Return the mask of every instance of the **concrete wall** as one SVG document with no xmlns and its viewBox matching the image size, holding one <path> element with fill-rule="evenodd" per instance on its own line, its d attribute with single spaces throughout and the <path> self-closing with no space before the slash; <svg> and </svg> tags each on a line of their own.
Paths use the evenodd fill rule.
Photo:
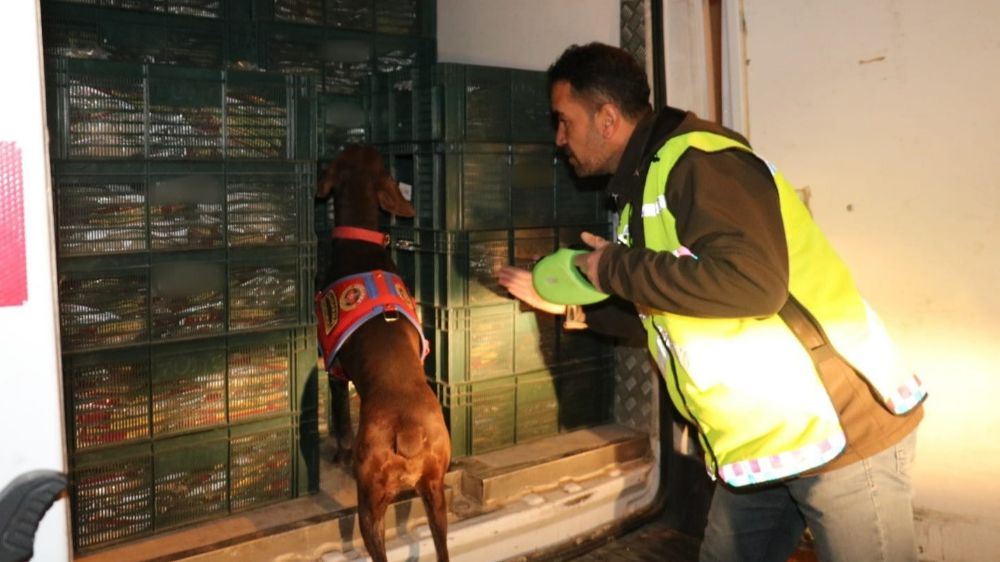
<svg viewBox="0 0 1000 562">
<path fill-rule="evenodd" d="M 918 529 L 924 560 L 995 560 L 1000 548 L 1000 488 L 994 481 L 1000 470 L 1000 406 L 1000 290 L 1000 254 L 993 245 L 1000 237 L 1000 175 L 996 170 L 1000 118 L 1000 34 L 1000 3 L 988 0 L 951 3 L 928 0 L 801 0 L 776 2 L 744 1 L 747 33 L 749 128 L 752 143 L 798 186 L 810 186 L 812 212 L 854 272 L 863 292 L 882 316 L 931 392 L 920 432 L 915 476 Z"/>
<path fill-rule="evenodd" d="M 615 45 L 619 44 L 619 2 L 613 0 L 437 0 L 439 61 L 500 66 L 544 71 L 569 44 L 597 41 Z"/>
</svg>

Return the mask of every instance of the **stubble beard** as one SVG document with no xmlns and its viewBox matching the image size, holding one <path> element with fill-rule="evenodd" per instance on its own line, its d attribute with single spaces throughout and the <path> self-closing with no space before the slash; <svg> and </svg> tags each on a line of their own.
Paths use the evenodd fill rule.
<svg viewBox="0 0 1000 562">
<path fill-rule="evenodd" d="M 589 177 L 603 175 L 602 167 L 597 157 L 592 157 L 585 160 L 580 159 L 576 154 L 571 151 L 567 151 L 566 156 L 569 163 L 572 167 L 577 177 Z"/>
</svg>

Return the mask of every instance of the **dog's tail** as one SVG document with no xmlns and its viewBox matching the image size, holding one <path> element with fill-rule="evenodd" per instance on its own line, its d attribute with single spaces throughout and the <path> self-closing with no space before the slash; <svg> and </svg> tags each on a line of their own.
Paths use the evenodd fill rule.
<svg viewBox="0 0 1000 562">
<path fill-rule="evenodd" d="M 397 430 L 395 441 L 395 452 L 405 458 L 413 458 L 421 454 L 426 442 L 426 434 L 423 427 L 418 426 L 411 427 L 403 427 Z"/>
</svg>

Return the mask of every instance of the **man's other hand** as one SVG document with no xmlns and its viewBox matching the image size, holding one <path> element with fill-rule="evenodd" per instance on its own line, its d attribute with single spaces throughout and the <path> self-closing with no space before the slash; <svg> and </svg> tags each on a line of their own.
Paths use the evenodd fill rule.
<svg viewBox="0 0 1000 562">
<path fill-rule="evenodd" d="M 507 289 L 510 294 L 535 309 L 552 314 L 565 314 L 566 306 L 549 302 L 541 297 L 534 288 L 532 281 L 532 272 L 512 266 L 502 266 L 497 273 L 497 277 L 499 284 Z"/>
</svg>

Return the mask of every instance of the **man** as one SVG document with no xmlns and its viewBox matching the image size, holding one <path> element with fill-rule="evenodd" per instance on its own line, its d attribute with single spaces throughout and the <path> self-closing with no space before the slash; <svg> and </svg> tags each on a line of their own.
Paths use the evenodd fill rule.
<svg viewBox="0 0 1000 562">
<path fill-rule="evenodd" d="M 644 70 L 623 50 L 595 43 L 568 48 L 548 71 L 552 110 L 558 122 L 556 141 L 579 176 L 612 175 L 607 188 L 621 216 L 617 244 L 585 232 L 581 239 L 594 250 L 577 257 L 577 265 L 597 288 L 634 305 L 675 407 L 696 428 L 710 475 L 717 481 L 701 551 L 702 561 L 787 560 L 808 524 L 821 561 L 916 560 L 909 470 L 925 391 L 899 360 L 879 319 L 859 295 L 851 277 L 790 186 L 771 165 L 754 154 L 741 135 L 671 107 L 652 112 Z M 532 288 L 530 272 L 507 266 L 497 276 L 510 293 L 537 308 L 612 335 L 630 328 L 609 304 L 565 307 L 544 301 Z"/>
</svg>

